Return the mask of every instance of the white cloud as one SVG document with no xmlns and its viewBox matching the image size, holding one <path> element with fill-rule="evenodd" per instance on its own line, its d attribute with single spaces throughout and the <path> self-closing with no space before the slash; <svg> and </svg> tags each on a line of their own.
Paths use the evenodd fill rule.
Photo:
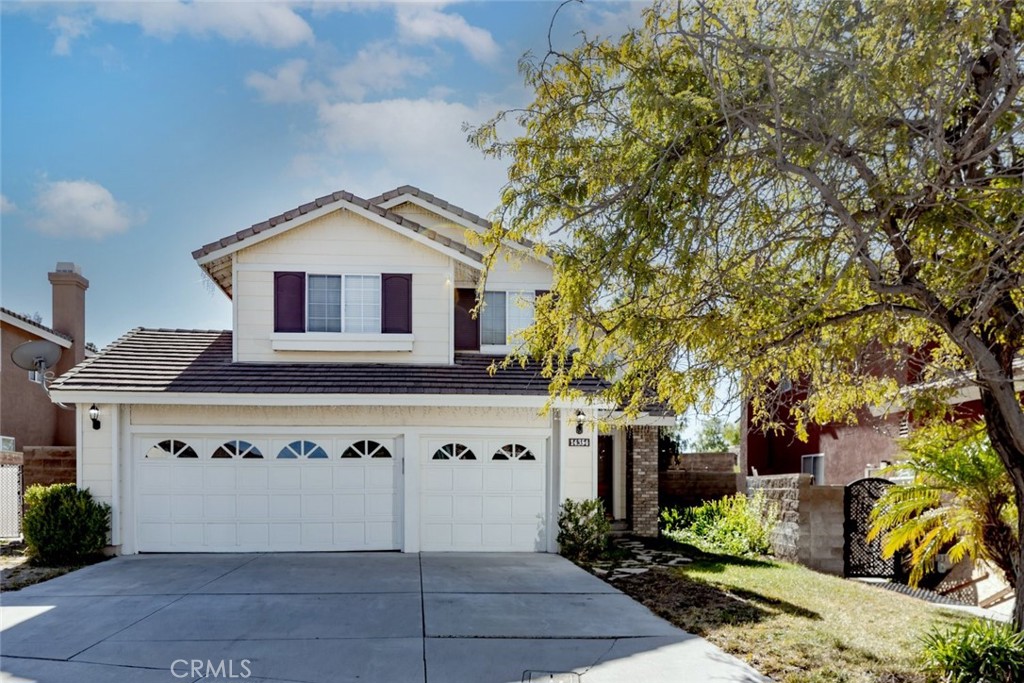
<svg viewBox="0 0 1024 683">
<path fill-rule="evenodd" d="M 60 15 L 50 26 L 57 34 L 53 50 L 57 54 L 70 54 L 72 40 L 88 33 L 93 21 L 138 25 L 145 34 L 168 40 L 180 34 L 188 34 L 196 37 L 217 36 L 236 42 L 250 42 L 275 48 L 287 48 L 314 41 L 313 30 L 288 2 L 185 2 L 174 0 L 155 2 L 97 2 L 90 8 L 90 16 L 74 15 Z"/>
<path fill-rule="evenodd" d="M 97 240 L 126 231 L 131 227 L 144 221 L 146 217 L 144 213 L 116 200 L 110 192 L 100 184 L 85 180 L 47 181 L 40 186 L 34 201 L 35 217 L 33 227 L 43 234 L 60 237 L 82 237 Z"/>
<path fill-rule="evenodd" d="M 303 102 L 324 103 L 329 101 L 348 100 L 360 101 L 370 93 L 389 92 L 405 87 L 408 77 L 424 76 L 431 70 L 425 61 L 402 53 L 385 43 L 377 42 L 362 48 L 350 62 L 331 70 L 323 81 L 309 76 L 310 65 L 305 59 L 294 59 L 281 64 L 269 73 L 254 71 L 246 76 L 245 83 L 259 94 L 263 101 L 274 104 Z"/>
<path fill-rule="evenodd" d="M 10 213 L 17 210 L 17 206 L 3 194 L 0 194 L 0 214 Z"/>
<path fill-rule="evenodd" d="M 245 79 L 246 85 L 257 91 L 264 101 L 270 103 L 286 103 L 303 102 L 317 99 L 322 96 L 322 84 L 306 82 L 306 75 L 308 64 L 304 59 L 294 59 L 280 65 L 270 74 L 259 72 L 250 72 Z"/>
<path fill-rule="evenodd" d="M 500 49 L 489 31 L 469 24 L 462 15 L 445 13 L 436 7 L 414 3 L 396 5 L 396 22 L 399 36 L 404 40 L 420 43 L 425 43 L 440 39 L 452 40 L 461 44 L 478 61 L 485 62 L 492 61 L 498 56 Z"/>
<path fill-rule="evenodd" d="M 68 15 L 58 15 L 50 25 L 49 29 L 57 34 L 52 50 L 55 55 L 66 56 L 71 54 L 71 45 L 74 40 L 89 33 L 91 26 L 91 20 L 87 17 Z"/>
<path fill-rule="evenodd" d="M 333 153 L 322 157 L 320 179 L 333 176 L 337 186 L 358 193 L 375 194 L 398 184 L 411 183 L 484 215 L 493 208 L 505 179 L 505 166 L 502 161 L 486 158 L 466 141 L 463 123 L 480 124 L 502 107 L 488 103 L 471 106 L 461 103 L 427 99 L 392 99 L 375 102 L 324 104 L 317 109 L 327 149 Z M 351 169 L 338 169 L 339 159 L 349 163 Z M 303 159 L 302 168 L 309 168 L 309 159 Z"/>
<path fill-rule="evenodd" d="M 331 73 L 331 80 L 337 93 L 348 99 L 362 100 L 368 92 L 391 92 L 405 86 L 407 77 L 425 76 L 431 69 L 423 60 L 399 53 L 396 49 L 384 43 L 377 42 L 368 45 L 358 52 L 355 59 Z"/>
</svg>

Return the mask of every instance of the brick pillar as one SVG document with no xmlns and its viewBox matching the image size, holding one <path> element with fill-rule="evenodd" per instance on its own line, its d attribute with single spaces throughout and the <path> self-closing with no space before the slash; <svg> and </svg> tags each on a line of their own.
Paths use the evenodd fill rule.
<svg viewBox="0 0 1024 683">
<path fill-rule="evenodd" d="M 629 470 L 630 502 L 629 514 L 632 524 L 632 530 L 636 535 L 644 537 L 658 537 L 658 503 L 658 428 L 651 426 L 633 426 L 632 431 L 632 449 L 626 466 Z"/>
</svg>

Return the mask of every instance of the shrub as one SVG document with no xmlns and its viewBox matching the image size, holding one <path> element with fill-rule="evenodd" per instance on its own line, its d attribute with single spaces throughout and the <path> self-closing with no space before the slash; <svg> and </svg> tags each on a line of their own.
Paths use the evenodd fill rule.
<svg viewBox="0 0 1024 683">
<path fill-rule="evenodd" d="M 1014 630 L 1010 624 L 1003 624 L 984 619 L 977 619 L 966 623 L 958 624 L 946 631 L 934 630 L 924 637 L 923 668 L 931 680 L 946 683 L 1012 683 L 1024 680 L 1024 634 Z"/>
<path fill-rule="evenodd" d="M 759 491 L 753 497 L 737 494 L 681 510 L 669 509 L 663 510 L 661 514 L 662 525 L 665 535 L 674 540 L 690 544 L 710 552 L 722 552 L 735 555 L 768 554 L 771 549 L 771 535 L 777 519 L 776 507 L 768 502 L 763 493 Z"/>
<path fill-rule="evenodd" d="M 579 562 L 591 561 L 599 557 L 606 550 L 610 525 L 605 512 L 603 502 L 599 499 L 576 501 L 567 498 L 559 511 L 558 524 L 559 532 L 557 538 L 560 554 L 569 559 Z"/>
<path fill-rule="evenodd" d="M 74 484 L 57 484 L 49 486 L 33 485 L 28 488 L 25 495 L 26 507 L 23 524 L 23 532 L 28 550 L 37 563 L 60 565 L 77 563 L 99 552 L 106 545 L 110 522 L 111 510 L 109 505 L 95 501 L 88 490 L 79 490 Z"/>
</svg>

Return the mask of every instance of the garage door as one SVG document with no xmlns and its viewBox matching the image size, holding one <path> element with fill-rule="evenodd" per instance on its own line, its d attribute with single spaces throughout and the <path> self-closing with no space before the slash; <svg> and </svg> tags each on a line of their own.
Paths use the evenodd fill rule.
<svg viewBox="0 0 1024 683">
<path fill-rule="evenodd" d="M 424 550 L 451 551 L 544 551 L 546 547 L 546 440 L 534 438 L 470 439 L 453 437 L 426 439 L 422 455 L 421 543 Z"/>
<path fill-rule="evenodd" d="M 199 436 L 138 436 L 134 437 L 135 527 L 139 552 L 220 552 L 374 550 L 399 548 L 397 528 L 398 486 L 401 468 L 394 438 L 317 436 Z"/>
</svg>

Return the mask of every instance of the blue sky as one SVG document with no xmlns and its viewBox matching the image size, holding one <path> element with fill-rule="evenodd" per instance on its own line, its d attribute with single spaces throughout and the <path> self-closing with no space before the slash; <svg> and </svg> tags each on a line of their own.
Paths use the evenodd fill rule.
<svg viewBox="0 0 1024 683">
<path fill-rule="evenodd" d="M 189 252 L 207 243 L 330 191 L 345 189 L 366 197 L 408 182 L 484 215 L 494 207 L 505 174 L 501 161 L 487 160 L 465 143 L 462 122 L 480 123 L 498 111 L 528 102 L 516 64 L 525 51 L 543 52 L 555 2 L 375 3 L 172 2 L 59 4 L 0 2 L 0 281 L 3 306 L 50 321 L 50 294 L 46 274 L 58 260 L 78 262 L 91 284 L 87 297 L 87 337 L 102 347 L 135 326 L 225 329 L 231 324 L 228 298 L 205 283 Z M 640 17 L 641 4 L 591 2 L 567 7 L 560 16 L 556 36 L 567 42 L 576 31 L 616 35 Z"/>
</svg>

